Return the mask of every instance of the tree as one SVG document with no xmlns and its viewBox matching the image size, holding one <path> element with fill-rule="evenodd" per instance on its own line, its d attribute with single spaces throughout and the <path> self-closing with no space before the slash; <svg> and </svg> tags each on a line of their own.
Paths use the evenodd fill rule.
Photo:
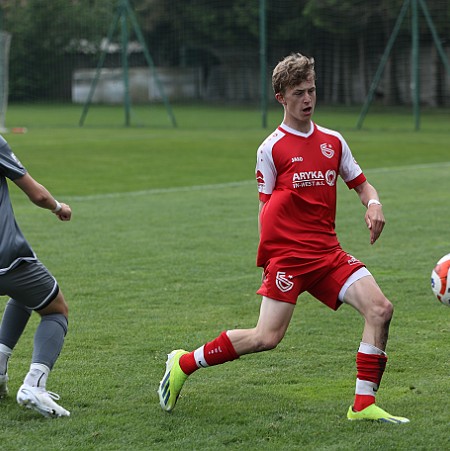
<svg viewBox="0 0 450 451">
<path fill-rule="evenodd" d="M 73 0 L 69 2 L 65 0 L 30 0 L 26 2 L 15 0 L 6 0 L 2 7 L 4 19 L 4 28 L 12 33 L 10 60 L 10 100 L 35 100 L 49 97 L 53 93 L 60 91 L 61 87 L 62 72 L 67 70 L 70 75 L 71 67 L 67 63 L 67 54 L 74 51 L 79 51 L 83 42 L 98 42 L 112 15 L 109 1 Z"/>
</svg>

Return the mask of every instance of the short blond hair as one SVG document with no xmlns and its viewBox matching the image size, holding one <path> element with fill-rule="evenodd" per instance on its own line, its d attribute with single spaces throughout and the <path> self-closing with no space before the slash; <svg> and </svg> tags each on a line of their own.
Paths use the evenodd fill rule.
<svg viewBox="0 0 450 451">
<path fill-rule="evenodd" d="M 273 71 L 272 78 L 272 86 L 275 94 L 279 93 L 283 94 L 287 88 L 295 86 L 307 80 L 312 76 L 315 80 L 314 58 L 305 56 L 299 53 L 292 53 L 279 62 Z"/>
</svg>

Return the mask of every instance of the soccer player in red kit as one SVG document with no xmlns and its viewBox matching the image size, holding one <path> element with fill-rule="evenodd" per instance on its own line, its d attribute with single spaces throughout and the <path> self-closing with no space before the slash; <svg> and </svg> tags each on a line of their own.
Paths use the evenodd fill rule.
<svg viewBox="0 0 450 451">
<path fill-rule="evenodd" d="M 259 193 L 259 224 L 260 240 L 257 255 L 257 265 L 265 269 L 263 281 L 257 293 L 262 296 L 259 320 L 254 328 L 223 331 L 217 338 L 193 351 L 176 350 L 168 355 L 165 373 L 158 390 L 161 407 L 168 412 L 174 408 L 183 385 L 188 376 L 198 369 L 220 364 L 237 359 L 242 355 L 273 349 L 280 343 L 288 327 L 299 295 L 306 291 L 335 311 L 344 303 L 353 307 L 364 317 L 365 323 L 361 341 L 356 357 L 357 376 L 354 402 L 347 412 L 348 420 L 372 420 L 393 423 L 408 423 L 409 419 L 391 415 L 375 404 L 375 398 L 387 361 L 385 352 L 393 306 L 385 296 L 364 264 L 342 249 L 335 234 L 336 190 L 337 177 L 340 176 L 350 189 L 355 190 L 366 209 L 365 221 L 370 232 L 370 243 L 375 243 L 383 229 L 385 222 L 377 191 L 368 181 L 353 156 L 348 145 L 339 133 L 319 126 L 312 121 L 316 100 L 314 59 L 297 53 L 284 58 L 273 70 L 272 83 L 276 99 L 284 108 L 284 121 L 261 145 L 257 153 L 256 175 Z"/>
</svg>

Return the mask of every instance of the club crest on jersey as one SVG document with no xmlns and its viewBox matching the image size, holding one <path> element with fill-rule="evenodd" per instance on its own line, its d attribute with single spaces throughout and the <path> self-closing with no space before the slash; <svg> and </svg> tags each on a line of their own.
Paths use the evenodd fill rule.
<svg viewBox="0 0 450 451">
<path fill-rule="evenodd" d="M 291 290 L 293 288 L 294 284 L 290 279 L 294 278 L 292 277 L 294 276 L 290 275 L 286 277 L 286 273 L 284 272 L 278 271 L 276 275 L 276 285 L 278 289 L 282 292 L 287 292 Z"/>
<path fill-rule="evenodd" d="M 330 159 L 334 156 L 335 152 L 331 144 L 325 143 L 324 143 L 320 145 L 320 148 L 324 156 Z"/>
<path fill-rule="evenodd" d="M 256 178 L 258 186 L 258 189 L 263 189 L 265 184 L 264 177 L 261 171 L 259 169 L 256 173 Z"/>
</svg>

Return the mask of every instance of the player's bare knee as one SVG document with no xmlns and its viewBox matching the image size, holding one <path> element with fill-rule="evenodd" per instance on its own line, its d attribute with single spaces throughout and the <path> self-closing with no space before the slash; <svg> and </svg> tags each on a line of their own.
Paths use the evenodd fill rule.
<svg viewBox="0 0 450 451">
<path fill-rule="evenodd" d="M 393 315 L 393 311 L 394 309 L 392 303 L 387 299 L 385 297 L 381 307 L 381 312 L 380 314 L 385 323 L 389 323 Z"/>
<path fill-rule="evenodd" d="M 68 305 L 64 300 L 64 302 L 62 306 L 62 310 L 61 312 L 67 319 L 69 315 L 69 309 Z"/>
<path fill-rule="evenodd" d="M 383 296 L 373 302 L 370 310 L 367 316 L 368 316 L 369 321 L 380 324 L 384 325 L 389 324 L 393 315 L 393 305 L 388 299 Z"/>
<path fill-rule="evenodd" d="M 281 336 L 280 338 L 278 334 L 269 334 L 265 336 L 260 338 L 257 343 L 257 351 L 266 351 L 271 350 L 276 348 L 277 346 L 281 341 L 282 337 Z"/>
<path fill-rule="evenodd" d="M 275 341 L 267 341 L 266 339 L 266 341 L 259 343 L 258 347 L 257 348 L 257 352 L 272 350 L 276 348 L 279 342 Z"/>
<path fill-rule="evenodd" d="M 54 304 L 55 302 L 54 308 L 58 310 L 58 313 L 60 313 L 67 317 L 68 317 L 68 309 L 69 311 L 68 305 L 61 291 L 60 291 L 58 295 L 53 302 Z"/>
<path fill-rule="evenodd" d="M 61 291 L 60 291 L 53 301 L 49 305 L 43 309 L 37 312 L 42 316 L 50 314 L 58 313 L 64 315 L 68 319 L 69 310 L 68 305 Z"/>
</svg>

